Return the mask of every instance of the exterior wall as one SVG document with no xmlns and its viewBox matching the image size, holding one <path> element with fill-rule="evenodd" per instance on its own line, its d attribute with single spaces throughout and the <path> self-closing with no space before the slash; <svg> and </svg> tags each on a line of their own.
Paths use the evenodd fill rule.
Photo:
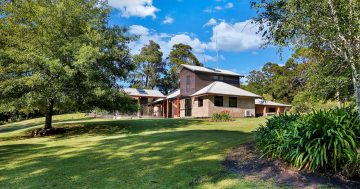
<svg viewBox="0 0 360 189">
<path fill-rule="evenodd" d="M 198 98 L 193 98 L 192 103 L 192 117 L 210 117 L 213 115 L 212 114 L 220 112 L 225 110 L 230 112 L 231 117 L 245 117 L 245 113 L 246 109 L 251 111 L 251 116 L 255 116 L 255 99 L 253 98 L 237 97 L 237 107 L 229 107 L 229 96 L 223 96 L 224 98 L 223 107 L 214 106 L 214 97 L 213 95 L 209 96 L 203 96 L 203 105 L 202 107 L 198 107 Z"/>
<path fill-rule="evenodd" d="M 180 95 L 183 96 L 188 96 L 196 92 L 197 91 L 195 87 L 195 77 L 196 79 L 195 73 L 187 69 L 182 69 L 179 75 L 180 81 Z M 189 78 L 190 76 L 190 82 L 188 86 L 187 85 L 186 81 L 188 76 Z"/>
<path fill-rule="evenodd" d="M 222 82 L 230 84 L 236 87 L 240 87 L 240 81 L 238 76 L 220 75 L 211 73 L 199 72 L 194 72 L 185 68 L 180 71 L 179 77 L 180 79 L 180 95 L 183 96 L 188 96 L 194 93 L 199 90 L 215 81 L 219 81 L 221 80 L 216 80 L 212 77 L 214 76 L 220 76 L 223 78 Z M 190 83 L 187 87 L 187 77 L 191 78 L 190 79 Z"/>
<path fill-rule="evenodd" d="M 181 99 L 180 102 L 180 117 L 185 117 L 185 99 Z"/>
<path fill-rule="evenodd" d="M 211 73 L 198 72 L 194 75 L 196 76 L 195 81 L 195 87 L 196 91 L 197 91 L 210 84 L 215 81 L 221 81 L 228 84 L 238 87 L 240 86 L 240 80 L 238 76 L 220 75 L 215 74 Z M 223 78 L 223 80 L 216 80 L 212 77 L 214 76 L 222 76 Z"/>
<path fill-rule="evenodd" d="M 209 112 L 211 102 L 210 101 L 209 96 L 203 96 L 203 106 L 201 107 L 198 106 L 198 97 L 192 98 L 192 117 L 210 117 Z"/>
</svg>

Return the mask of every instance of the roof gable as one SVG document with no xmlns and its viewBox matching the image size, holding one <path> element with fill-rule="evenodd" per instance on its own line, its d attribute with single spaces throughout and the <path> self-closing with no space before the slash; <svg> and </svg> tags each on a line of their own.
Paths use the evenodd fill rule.
<svg viewBox="0 0 360 189">
<path fill-rule="evenodd" d="M 192 95 L 190 96 L 200 96 L 206 94 L 215 94 L 224 95 L 237 96 L 252 97 L 257 98 L 261 98 L 261 96 L 255 94 L 250 92 L 223 82 L 217 81 L 216 81 L 212 83 L 203 88 L 196 92 Z"/>
</svg>

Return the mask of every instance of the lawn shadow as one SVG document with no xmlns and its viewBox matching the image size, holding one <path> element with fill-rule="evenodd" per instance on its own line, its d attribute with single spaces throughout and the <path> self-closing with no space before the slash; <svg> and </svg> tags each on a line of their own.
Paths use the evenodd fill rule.
<svg viewBox="0 0 360 189">
<path fill-rule="evenodd" d="M 29 128 L 37 126 L 40 126 L 44 124 L 44 120 L 38 120 L 40 121 L 26 123 L 26 120 L 24 124 L 24 122 L 14 123 L 10 125 L 4 125 L 0 126 L 0 134 L 2 133 L 6 133 L 15 131 Z M 71 122 L 81 121 L 92 120 L 96 118 L 88 117 L 84 117 L 82 118 L 71 118 L 67 119 L 53 120 L 54 125 L 58 123 Z"/>
<path fill-rule="evenodd" d="M 85 143 L 80 146 L 66 146 L 50 147 L 29 144 L 0 146 L 0 156 L 7 156 L 0 159 L 0 164 L 5 165 L 14 161 L 22 160 L 23 163 L 1 169 L 0 182 L 0 188 L 11 186 L 15 188 L 72 188 L 77 187 L 102 188 L 191 188 L 199 186 L 205 183 L 216 183 L 231 177 L 231 173 L 221 166 L 221 162 L 228 148 L 236 144 L 252 140 L 252 134 L 238 131 L 211 130 L 167 131 L 159 133 L 149 133 L 142 135 L 134 134 L 146 131 L 153 131 L 147 126 L 133 126 L 119 122 L 125 124 L 124 128 L 131 126 L 136 127 L 128 131 L 133 134 L 122 137 L 115 135 L 111 138 L 105 138 L 95 143 Z M 197 120 L 174 120 L 172 126 L 180 127 Z M 36 157 L 22 159 L 20 157 L 33 156 L 36 153 Z M 142 123 L 149 123 L 145 119 Z M 155 126 L 163 121 L 158 121 Z M 161 129 L 164 126 L 157 126 Z"/>
<path fill-rule="evenodd" d="M 139 133 L 156 131 L 157 132 L 161 131 L 172 130 L 183 127 L 196 124 L 202 124 L 207 120 L 199 119 L 137 119 L 135 120 L 114 120 L 90 122 L 72 123 L 58 125 L 55 127 L 61 127 L 66 128 L 66 133 L 61 135 L 57 135 L 56 138 L 71 137 L 75 137 L 79 135 L 85 134 L 100 135 L 128 134 L 137 134 Z"/>
</svg>

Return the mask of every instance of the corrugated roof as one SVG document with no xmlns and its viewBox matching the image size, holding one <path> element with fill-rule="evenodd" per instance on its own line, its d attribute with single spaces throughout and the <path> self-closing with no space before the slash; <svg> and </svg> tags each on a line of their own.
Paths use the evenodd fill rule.
<svg viewBox="0 0 360 189">
<path fill-rule="evenodd" d="M 163 98 L 166 96 L 164 95 L 159 91 L 157 90 L 143 89 L 129 88 L 125 88 L 122 90 L 130 96 L 147 97 Z"/>
<path fill-rule="evenodd" d="M 184 68 L 186 68 L 192 71 L 197 72 L 195 71 L 201 72 L 214 73 L 222 75 L 227 75 L 243 77 L 240 74 L 227 70 L 218 69 L 205 67 L 197 66 L 183 64 L 181 65 L 180 66 L 179 71 L 180 71 Z"/>
<path fill-rule="evenodd" d="M 226 83 L 220 81 L 216 81 L 212 83 L 196 92 L 192 95 L 190 96 L 200 96 L 206 94 L 218 94 L 222 95 L 241 96 L 248 97 L 261 98 L 261 96 L 255 94 L 250 92 Z"/>
<path fill-rule="evenodd" d="M 178 89 L 174 91 L 173 92 L 166 96 L 166 99 L 176 98 L 176 97 L 180 96 L 180 89 Z"/>
<path fill-rule="evenodd" d="M 276 106 L 282 106 L 291 107 L 291 105 L 278 103 L 272 101 L 268 101 L 263 99 L 255 99 L 255 104 L 257 105 L 261 105 Z"/>
</svg>

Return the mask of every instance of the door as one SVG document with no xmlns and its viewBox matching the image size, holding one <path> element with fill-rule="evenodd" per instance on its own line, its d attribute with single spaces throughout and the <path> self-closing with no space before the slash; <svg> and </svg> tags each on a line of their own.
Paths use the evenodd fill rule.
<svg viewBox="0 0 360 189">
<path fill-rule="evenodd" d="M 191 116 L 191 108 L 192 110 L 191 105 L 191 98 L 186 98 L 185 101 L 185 116 Z"/>
</svg>

